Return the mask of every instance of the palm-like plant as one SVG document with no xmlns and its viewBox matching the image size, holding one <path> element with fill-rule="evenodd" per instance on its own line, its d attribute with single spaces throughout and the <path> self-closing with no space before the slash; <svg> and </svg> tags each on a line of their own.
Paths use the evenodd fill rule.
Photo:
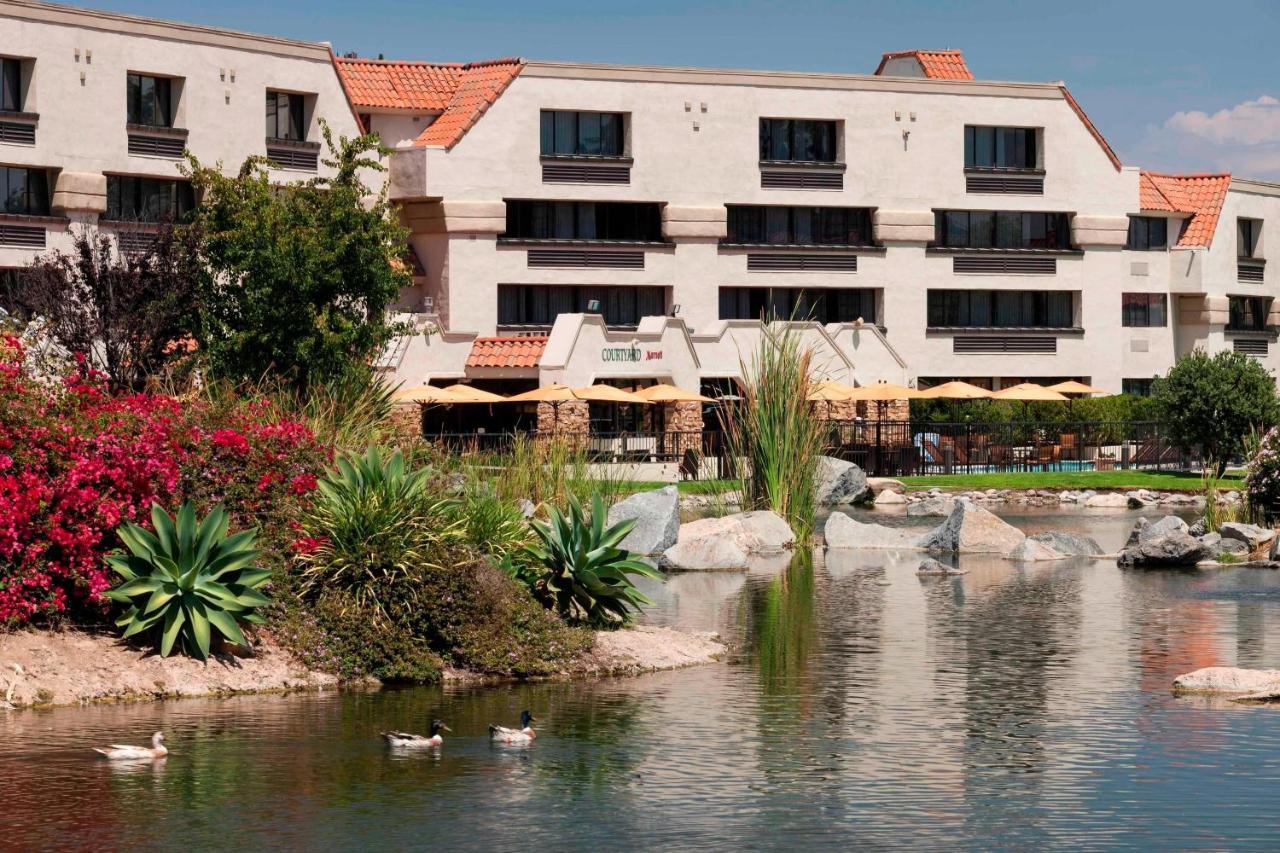
<svg viewBox="0 0 1280 853">
<path fill-rule="evenodd" d="M 548 522 L 533 520 L 529 523 L 540 541 L 524 551 L 536 563 L 521 573 L 537 596 L 565 617 L 597 626 L 628 622 L 634 610 L 651 603 L 635 586 L 631 574 L 660 580 L 662 575 L 647 563 L 633 558 L 632 554 L 617 547 L 635 525 L 635 520 L 626 520 L 605 529 L 606 513 L 602 499 L 597 495 L 593 498 L 590 520 L 586 518 L 580 503 L 575 497 L 569 496 L 567 516 L 553 506 Z"/>
<path fill-rule="evenodd" d="M 154 631 L 161 656 L 169 656 L 180 640 L 183 652 L 204 660 L 210 653 L 212 628 L 233 643 L 248 645 L 238 623 L 263 623 L 256 610 L 270 601 L 259 589 L 271 578 L 271 571 L 253 566 L 260 553 L 253 547 L 257 529 L 228 535 L 229 516 L 220 506 L 211 511 L 201 523 L 197 521 L 194 505 L 186 501 L 174 516 L 155 503 L 150 510 L 154 533 L 127 521 L 116 532 L 130 553 L 107 556 L 106 561 L 123 580 L 105 596 L 130 607 L 115 623 L 125 629 L 124 638 Z"/>
</svg>

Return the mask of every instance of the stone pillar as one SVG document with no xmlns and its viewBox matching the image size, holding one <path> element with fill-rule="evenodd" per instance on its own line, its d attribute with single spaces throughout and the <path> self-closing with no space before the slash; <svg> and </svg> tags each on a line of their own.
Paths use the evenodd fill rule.
<svg viewBox="0 0 1280 853">
<path fill-rule="evenodd" d="M 669 453 L 682 458 L 686 450 L 691 449 L 701 453 L 701 434 L 703 429 L 702 404 L 694 401 L 663 403 L 665 418 L 665 431 L 668 437 L 666 443 Z"/>
<path fill-rule="evenodd" d="M 393 433 L 398 440 L 405 441 L 417 441 L 422 437 L 423 409 L 418 403 L 401 403 L 392 406 L 388 417 Z"/>
<path fill-rule="evenodd" d="M 572 400 L 555 404 L 547 402 L 541 402 L 537 404 L 538 431 L 540 435 L 586 435 L 589 431 L 589 403 L 583 400 Z"/>
</svg>

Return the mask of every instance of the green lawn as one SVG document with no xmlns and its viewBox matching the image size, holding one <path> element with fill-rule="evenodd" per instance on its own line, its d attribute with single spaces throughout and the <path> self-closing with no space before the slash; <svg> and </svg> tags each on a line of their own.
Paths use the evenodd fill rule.
<svg viewBox="0 0 1280 853">
<path fill-rule="evenodd" d="M 739 487 L 737 481 L 714 480 L 682 481 L 678 483 L 678 489 L 681 494 L 714 494 Z M 628 481 L 621 482 L 621 492 L 630 493 L 655 490 L 671 484 L 657 481 Z"/>
<path fill-rule="evenodd" d="M 1203 482 L 1199 474 L 1188 473 L 1134 470 L 1117 470 L 1113 471 L 1059 472 L 1023 472 L 921 476 L 899 478 L 912 491 L 928 490 L 935 487 L 948 491 L 999 489 L 1145 489 L 1167 491 L 1199 492 L 1203 490 Z M 1242 475 L 1229 472 L 1219 482 L 1219 487 L 1225 489 L 1240 489 L 1243 484 Z"/>
</svg>

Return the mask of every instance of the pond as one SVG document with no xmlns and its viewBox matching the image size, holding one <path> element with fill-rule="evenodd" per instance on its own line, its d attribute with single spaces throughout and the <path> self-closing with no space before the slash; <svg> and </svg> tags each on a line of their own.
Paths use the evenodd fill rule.
<svg viewBox="0 0 1280 853">
<path fill-rule="evenodd" d="M 741 644 L 742 655 L 729 663 L 631 679 L 479 689 L 423 688 L 61 709 L 0 715 L 0 773 L 4 794 L 3 847 L 253 848 L 446 847 L 453 849 L 783 848 L 864 845 L 984 849 L 1030 847 L 1275 847 L 1280 841 L 1273 805 L 1280 790 L 1280 709 L 1174 698 L 1168 688 L 1176 674 L 1212 664 L 1269 667 L 1280 659 L 1280 574 L 1250 569 L 1197 572 L 1122 572 L 1111 561 L 1016 565 L 989 559 L 964 560 L 965 576 L 922 580 L 913 573 L 921 555 L 861 553 L 797 562 L 778 574 L 679 574 L 654 590 L 649 620 L 691 628 L 714 627 Z M 1109 549 L 1118 548 L 1136 514 L 1052 511 L 1006 515 L 1026 530 L 1054 528 L 1088 532 Z M 88 746 L 141 739 L 157 728 L 168 732 L 173 755 L 161 763 L 118 768 L 95 759 Z M 454 728 L 439 754 L 392 755 L 377 737 L 386 728 L 421 730 L 436 715 Z M 513 723 L 526 706 L 540 718 L 532 748 L 491 748 L 484 735 L 488 722 Z"/>
</svg>

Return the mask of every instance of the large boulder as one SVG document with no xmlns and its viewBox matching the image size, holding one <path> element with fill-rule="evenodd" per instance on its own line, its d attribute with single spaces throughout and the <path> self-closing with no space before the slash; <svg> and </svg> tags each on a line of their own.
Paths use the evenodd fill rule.
<svg viewBox="0 0 1280 853">
<path fill-rule="evenodd" d="M 865 472 L 854 463 L 832 457 L 824 456 L 819 459 L 815 474 L 815 500 L 818 505 L 826 506 L 855 503 L 862 499 L 869 491 Z"/>
<path fill-rule="evenodd" d="M 915 517 L 946 517 L 950 515 L 955 505 L 955 498 L 947 495 L 937 494 L 930 494 L 921 500 L 913 502 L 908 506 L 907 515 Z"/>
<path fill-rule="evenodd" d="M 1230 540 L 1241 542 L 1245 545 L 1246 552 L 1251 558 L 1260 559 L 1265 559 L 1269 557 L 1276 535 L 1274 530 L 1264 528 L 1251 524 L 1235 522 L 1229 522 L 1221 525 L 1218 530 L 1224 542 Z"/>
<path fill-rule="evenodd" d="M 872 550 L 919 549 L 919 532 L 875 524 L 859 522 L 840 512 L 834 512 L 828 517 L 824 530 L 824 536 L 827 547 L 833 549 L 867 549 Z"/>
<path fill-rule="evenodd" d="M 1149 519 L 1145 517 L 1140 517 L 1131 529 L 1124 546 L 1126 548 L 1136 546 L 1139 542 L 1142 536 L 1149 527 L 1151 523 Z"/>
<path fill-rule="evenodd" d="M 1020 562 L 1039 562 L 1065 559 L 1066 555 L 1062 554 L 1043 542 L 1027 537 L 1005 555 L 1007 559 Z"/>
<path fill-rule="evenodd" d="M 1128 547 L 1121 553 L 1118 563 L 1123 566 L 1138 567 L 1179 567 L 1192 566 L 1209 555 L 1209 549 L 1198 539 L 1183 531 L 1176 530 L 1159 534 L 1152 535 L 1147 531 L 1136 544 Z"/>
<path fill-rule="evenodd" d="M 679 527 L 679 496 L 677 486 L 671 485 L 658 490 L 634 494 L 611 507 L 608 512 L 607 521 L 610 526 L 626 520 L 635 520 L 635 526 L 620 544 L 621 548 L 638 554 L 651 555 L 660 554 L 676 543 Z"/>
<path fill-rule="evenodd" d="M 1144 527 L 1139 533 L 1138 540 L 1140 542 L 1171 533 L 1178 532 L 1192 535 L 1188 523 L 1179 516 L 1167 515 Z"/>
<path fill-rule="evenodd" d="M 944 522 L 920 540 L 921 546 L 928 550 L 967 553 L 988 553 L 1007 554 L 1022 542 L 1025 536 L 1019 529 L 1008 524 L 967 498 L 956 498 L 954 509 Z"/>
<path fill-rule="evenodd" d="M 663 564 L 675 569 L 692 570 L 743 570 L 748 568 L 753 557 L 777 554 L 794 546 L 794 533 L 784 519 L 771 511 L 755 511 L 729 515 L 718 518 L 706 518 L 680 525 L 676 543 L 663 553 Z"/>
<path fill-rule="evenodd" d="M 1087 499 L 1084 504 L 1086 508 L 1129 508 L 1129 499 L 1125 494 L 1119 493 L 1105 493 L 1103 494 L 1097 494 Z"/>
<path fill-rule="evenodd" d="M 1045 545 L 1064 556 L 1099 556 L 1104 553 L 1100 545 L 1091 537 L 1056 531 L 1047 531 L 1028 536 L 1028 539 Z"/>
<path fill-rule="evenodd" d="M 867 485 L 872 494 L 877 497 L 886 491 L 891 491 L 905 494 L 906 490 L 906 485 L 899 480 L 881 477 L 867 477 Z"/>
<path fill-rule="evenodd" d="M 1229 694 L 1243 694 L 1280 691 L 1280 670 L 1256 670 L 1233 667 L 1207 667 L 1176 677 L 1172 685 L 1176 692 L 1218 693 Z"/>
<path fill-rule="evenodd" d="M 873 503 L 877 507 L 896 507 L 903 506 L 908 504 L 908 500 L 902 492 L 885 489 L 876 496 Z"/>
</svg>

